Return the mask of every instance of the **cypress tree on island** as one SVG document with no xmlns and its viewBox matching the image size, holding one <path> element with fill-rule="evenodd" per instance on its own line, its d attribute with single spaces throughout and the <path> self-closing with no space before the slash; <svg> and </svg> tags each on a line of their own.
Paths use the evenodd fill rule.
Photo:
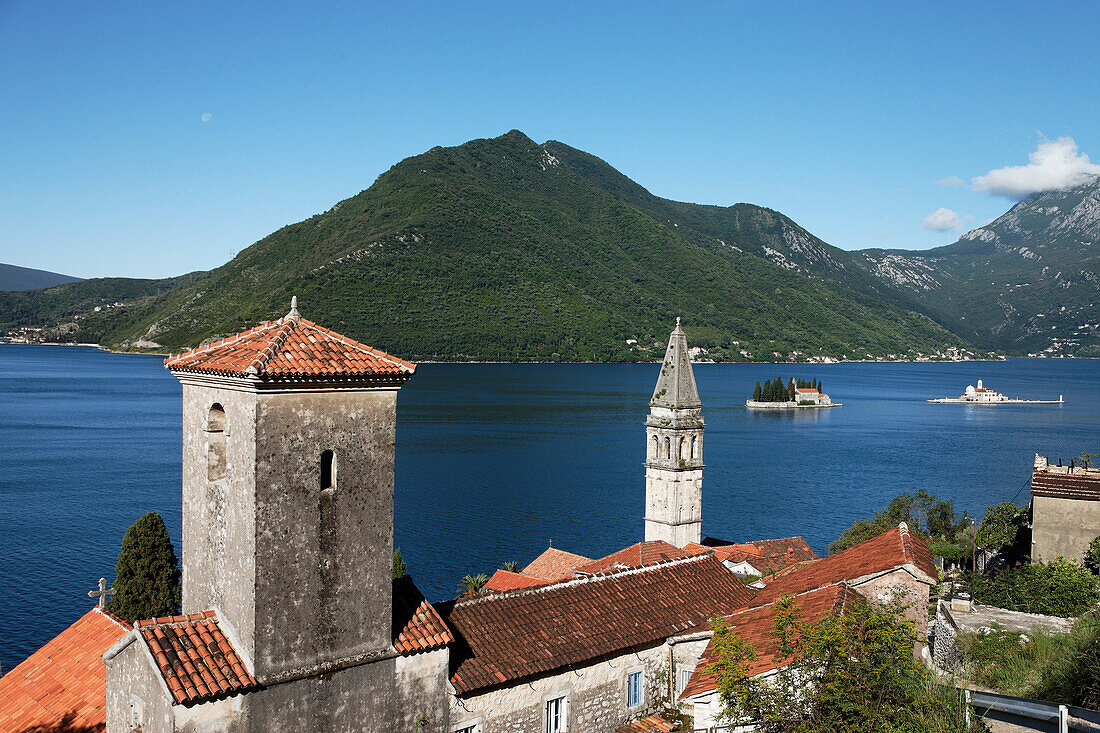
<svg viewBox="0 0 1100 733">
<path fill-rule="evenodd" d="M 107 604 L 107 610 L 130 621 L 178 614 L 181 605 L 180 566 L 166 526 L 160 514 L 149 512 L 138 519 L 125 533 L 116 565 L 115 594 Z"/>
<path fill-rule="evenodd" d="M 761 386 L 760 382 L 758 380 L 755 384 L 753 395 L 753 401 L 760 401 L 762 393 Z"/>
</svg>

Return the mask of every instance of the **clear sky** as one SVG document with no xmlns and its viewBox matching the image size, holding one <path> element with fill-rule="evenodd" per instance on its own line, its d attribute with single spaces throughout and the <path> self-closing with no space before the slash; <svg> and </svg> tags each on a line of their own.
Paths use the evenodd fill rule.
<svg viewBox="0 0 1100 733">
<path fill-rule="evenodd" d="M 81 276 L 165 276 L 215 267 L 268 232 L 321 211 L 369 186 L 377 176 L 405 156 L 518 128 L 537 141 L 556 139 L 598 155 L 661 197 L 716 204 L 748 202 L 774 207 L 836 246 L 924 248 L 952 242 L 960 232 L 999 215 L 1038 180 L 1056 186 L 1080 173 L 1100 170 L 1081 155 L 1100 157 L 1100 73 L 1097 68 L 1100 3 L 688 2 L 453 2 L 247 3 L 0 0 L 0 261 Z"/>
</svg>

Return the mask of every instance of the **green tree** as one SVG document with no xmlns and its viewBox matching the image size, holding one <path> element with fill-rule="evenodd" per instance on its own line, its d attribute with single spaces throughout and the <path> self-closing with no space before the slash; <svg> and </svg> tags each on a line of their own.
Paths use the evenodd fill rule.
<svg viewBox="0 0 1100 733">
<path fill-rule="evenodd" d="M 178 614 L 181 602 L 180 567 L 166 526 L 160 514 L 149 512 L 138 519 L 125 533 L 116 565 L 115 594 L 107 604 L 107 610 L 130 621 Z"/>
<path fill-rule="evenodd" d="M 1084 566 L 1089 569 L 1094 573 L 1100 573 L 1100 535 L 1091 541 L 1084 558 Z"/>
<path fill-rule="evenodd" d="M 1026 554 L 1027 508 L 1018 506 L 1011 502 L 1003 502 L 997 505 L 988 507 L 978 529 L 977 544 L 983 548 L 995 550 L 1004 554 Z"/>
<path fill-rule="evenodd" d="M 724 719 L 734 724 L 754 721 L 761 733 L 821 733 L 836 731 L 867 733 L 882 731 L 959 733 L 981 729 L 976 722 L 969 724 L 961 691 L 935 685 L 928 667 L 914 660 L 915 627 L 898 604 L 874 607 L 864 604 L 849 604 L 843 614 L 830 614 L 816 621 L 804 621 L 794 599 L 788 596 L 776 604 L 777 614 L 770 633 L 776 650 L 777 674 L 765 681 L 747 676 L 749 666 L 759 652 L 736 637 L 736 629 L 717 622 L 712 643 L 718 655 L 708 671 L 715 676 Z"/>
<path fill-rule="evenodd" d="M 396 548 L 393 553 L 392 564 L 392 575 L 393 579 L 401 578 L 407 575 L 407 568 L 406 564 L 403 560 L 400 548 Z"/>
<path fill-rule="evenodd" d="M 1075 464 L 1084 468 L 1090 468 L 1100 460 L 1100 452 L 1092 453 L 1083 451 L 1081 455 L 1077 456 L 1074 460 Z"/>
<path fill-rule="evenodd" d="M 984 604 L 1011 610 L 1074 618 L 1094 607 L 1100 598 L 1100 579 L 1084 567 L 1059 555 L 1049 563 L 1037 562 L 991 574 L 968 574 L 963 580 L 975 600 Z"/>
<path fill-rule="evenodd" d="M 762 392 L 760 382 L 756 381 L 754 390 L 753 395 L 753 401 L 760 401 Z"/>
<path fill-rule="evenodd" d="M 499 568 L 507 572 L 518 573 L 519 571 L 519 567 L 518 562 L 514 561 L 504 561 Z"/>
</svg>

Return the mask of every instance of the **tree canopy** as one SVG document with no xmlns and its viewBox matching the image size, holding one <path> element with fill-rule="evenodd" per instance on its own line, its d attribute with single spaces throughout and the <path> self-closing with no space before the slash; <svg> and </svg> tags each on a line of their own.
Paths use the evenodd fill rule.
<svg viewBox="0 0 1100 733">
<path fill-rule="evenodd" d="M 160 514 L 150 512 L 138 519 L 125 533 L 116 566 L 115 594 L 107 604 L 107 610 L 130 621 L 173 615 L 179 612 L 181 602 L 180 567 L 166 526 Z"/>
</svg>

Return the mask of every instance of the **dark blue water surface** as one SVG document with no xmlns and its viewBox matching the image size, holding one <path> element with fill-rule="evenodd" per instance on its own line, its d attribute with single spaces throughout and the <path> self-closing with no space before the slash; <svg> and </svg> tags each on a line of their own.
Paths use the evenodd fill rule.
<svg viewBox="0 0 1100 733">
<path fill-rule="evenodd" d="M 703 532 L 740 541 L 801 534 L 820 552 L 856 517 L 867 515 L 898 493 L 924 488 L 974 513 L 1002 500 L 1028 501 L 1026 486 L 1034 452 L 1065 459 L 1100 447 L 1100 361 L 1014 359 L 1006 362 L 953 364 L 695 365 L 706 418 Z M 434 600 L 452 596 L 462 574 L 491 571 L 506 559 L 526 562 L 550 544 L 595 558 L 642 538 L 644 419 L 658 368 L 654 365 L 426 365 L 399 394 L 395 538 L 419 586 Z M 101 575 L 110 580 L 124 530 L 145 511 L 161 512 L 178 544 L 180 525 L 180 387 L 156 357 L 111 354 L 88 348 L 0 345 L 0 664 L 9 669 L 91 607 L 86 593 Z M 775 376 L 817 378 L 841 408 L 793 414 L 754 414 L 742 406 L 755 381 Z M 925 398 L 957 394 L 979 378 L 1008 395 L 1050 399 L 1064 393 L 1067 405 L 983 407 L 925 404 Z"/>
</svg>

